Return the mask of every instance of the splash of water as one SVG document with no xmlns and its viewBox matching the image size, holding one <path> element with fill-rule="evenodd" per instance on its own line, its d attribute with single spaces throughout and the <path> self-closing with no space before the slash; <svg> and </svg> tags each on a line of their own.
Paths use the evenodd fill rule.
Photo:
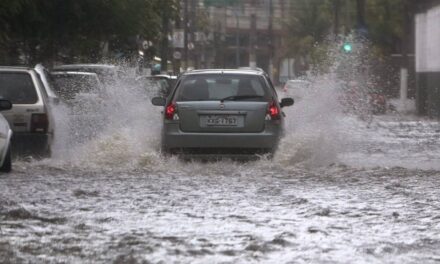
<svg viewBox="0 0 440 264">
<path fill-rule="evenodd" d="M 346 161 L 340 158 L 363 149 L 368 152 L 368 146 L 359 144 L 359 138 L 374 133 L 368 128 L 371 124 L 372 116 L 371 106 L 368 102 L 368 95 L 375 87 L 374 79 L 369 70 L 365 51 L 350 55 L 342 54 L 336 46 L 328 52 L 327 70 L 318 72 L 307 77 L 311 84 L 310 88 L 304 91 L 293 107 L 283 109 L 286 114 L 286 133 L 273 160 L 262 159 L 245 165 L 231 162 L 226 160 L 208 164 L 193 162 L 183 162 L 174 157 L 164 157 L 160 153 L 161 108 L 152 106 L 147 93 L 127 83 L 117 82 L 113 85 L 107 87 L 107 97 L 102 104 L 94 104 L 93 112 L 87 111 L 88 100 L 78 102 L 79 115 L 74 115 L 64 106 L 57 106 L 57 133 L 53 151 L 53 158 L 47 162 L 52 166 L 71 166 L 101 169 L 106 168 L 113 170 L 120 169 L 136 169 L 164 171 L 169 173 L 173 171 L 194 171 L 202 168 L 210 173 L 216 171 L 225 173 L 225 167 L 235 171 L 245 166 L 250 172 L 255 169 L 278 167 L 284 169 L 303 167 L 308 168 L 324 167 Z M 355 165 L 363 166 L 362 162 Z M 363 47 L 360 43 L 357 48 Z"/>
<path fill-rule="evenodd" d="M 129 83 L 123 83 L 121 79 L 106 87 L 105 99 L 95 100 L 85 97 L 77 99 L 73 107 L 62 104 L 55 106 L 57 132 L 53 148 L 53 156 L 51 162 L 55 164 L 68 164 L 80 166 L 101 167 L 121 167 L 132 166 L 137 163 L 139 158 L 148 156 L 145 152 L 157 152 L 160 135 L 160 109 L 152 106 L 149 100 L 148 93 Z M 151 154 L 152 159 L 159 156 Z"/>
<path fill-rule="evenodd" d="M 304 165 L 308 167 L 327 166 L 334 163 L 339 163 L 338 154 L 346 150 L 353 140 L 350 133 L 352 126 L 360 126 L 354 123 L 370 123 L 372 119 L 372 110 L 369 100 L 369 95 L 374 89 L 374 83 L 368 67 L 368 45 L 363 42 L 356 43 L 357 51 L 352 54 L 346 54 L 340 50 L 340 45 L 336 44 L 329 45 L 329 49 L 327 53 L 327 59 L 322 64 L 328 67 L 318 67 L 314 72 L 305 78 L 312 83 L 306 89 L 302 89 L 295 94 L 299 97 L 293 108 L 285 109 L 287 116 L 287 135 L 283 140 L 276 160 L 284 165 Z"/>
</svg>

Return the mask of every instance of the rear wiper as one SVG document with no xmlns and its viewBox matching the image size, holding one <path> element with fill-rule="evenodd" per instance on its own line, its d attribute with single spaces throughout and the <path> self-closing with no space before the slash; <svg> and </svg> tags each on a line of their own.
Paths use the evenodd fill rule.
<svg viewBox="0 0 440 264">
<path fill-rule="evenodd" d="M 225 101 L 235 101 L 244 99 L 257 98 L 263 98 L 263 96 L 257 95 L 238 95 L 234 96 L 229 96 L 219 100 L 222 102 Z"/>
</svg>

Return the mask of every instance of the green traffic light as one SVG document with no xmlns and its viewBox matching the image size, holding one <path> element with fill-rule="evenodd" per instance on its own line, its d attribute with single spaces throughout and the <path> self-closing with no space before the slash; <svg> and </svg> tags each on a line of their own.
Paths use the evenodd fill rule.
<svg viewBox="0 0 440 264">
<path fill-rule="evenodd" d="M 347 53 L 352 51 L 352 45 L 349 43 L 344 43 L 343 48 L 346 53 L 347 51 Z"/>
</svg>

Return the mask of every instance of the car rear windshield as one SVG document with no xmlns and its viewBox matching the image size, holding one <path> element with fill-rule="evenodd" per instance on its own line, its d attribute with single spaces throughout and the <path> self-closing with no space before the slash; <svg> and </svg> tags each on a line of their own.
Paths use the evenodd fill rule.
<svg viewBox="0 0 440 264">
<path fill-rule="evenodd" d="M 100 92 L 100 86 L 96 75 L 68 74 L 51 74 L 50 76 L 53 83 L 54 92 L 63 99 L 68 100 L 74 99 L 76 95 L 80 93 L 95 93 L 95 94 Z"/>
<path fill-rule="evenodd" d="M 33 82 L 30 74 L 23 72 L 0 72 L 0 97 L 4 99 L 10 100 L 14 104 L 35 104 L 38 100 L 38 96 Z"/>
<path fill-rule="evenodd" d="M 266 83 L 261 76 L 240 74 L 198 74 L 184 77 L 180 83 L 175 95 L 175 101 L 194 101 L 221 100 L 227 98 L 240 98 L 240 100 L 255 101 L 266 101 L 270 98 Z"/>
</svg>

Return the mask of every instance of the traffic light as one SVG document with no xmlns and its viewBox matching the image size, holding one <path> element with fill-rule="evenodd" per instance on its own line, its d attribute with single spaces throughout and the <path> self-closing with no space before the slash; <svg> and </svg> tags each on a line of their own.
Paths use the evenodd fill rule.
<svg viewBox="0 0 440 264">
<path fill-rule="evenodd" d="M 351 53 L 353 49 L 353 47 L 351 43 L 349 42 L 344 42 L 343 47 L 343 51 L 346 53 Z"/>
</svg>

